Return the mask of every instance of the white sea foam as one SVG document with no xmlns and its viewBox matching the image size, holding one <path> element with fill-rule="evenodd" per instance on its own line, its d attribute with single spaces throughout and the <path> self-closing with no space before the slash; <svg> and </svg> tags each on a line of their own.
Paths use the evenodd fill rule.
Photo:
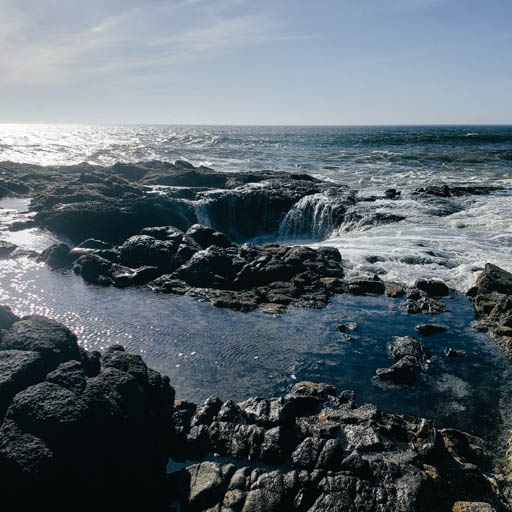
<svg viewBox="0 0 512 512">
<path fill-rule="evenodd" d="M 340 249 L 348 275 L 377 274 L 388 280 L 403 282 L 409 284 L 422 277 L 441 279 L 457 290 L 464 291 L 473 285 L 479 272 L 487 262 L 494 263 L 507 270 L 512 271 L 512 213 L 509 194 L 490 194 L 492 195 L 463 197 L 449 200 L 461 210 L 445 216 L 432 215 L 438 206 L 425 204 L 410 198 L 396 201 L 381 201 L 383 210 L 405 215 L 406 219 L 397 223 L 356 227 L 351 230 L 340 229 L 330 238 L 312 246 L 333 246 Z"/>
</svg>

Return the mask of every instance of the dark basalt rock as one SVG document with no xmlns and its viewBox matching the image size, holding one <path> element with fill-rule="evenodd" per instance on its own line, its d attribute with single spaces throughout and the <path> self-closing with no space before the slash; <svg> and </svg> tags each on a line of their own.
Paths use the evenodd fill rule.
<svg viewBox="0 0 512 512">
<path fill-rule="evenodd" d="M 385 198 L 390 199 L 396 199 L 400 197 L 401 193 L 401 192 L 393 188 L 389 189 L 388 188 L 385 192 Z"/>
<path fill-rule="evenodd" d="M 369 512 L 407 510 L 450 512 L 455 503 L 486 503 L 498 512 L 510 510 L 491 477 L 481 471 L 487 456 L 482 442 L 454 429 L 438 430 L 432 421 L 381 412 L 373 405 L 356 406 L 354 392 L 344 391 L 338 396 L 333 386 L 309 382 L 297 383 L 286 396 L 267 399 L 254 397 L 239 404 L 210 396 L 200 407 L 190 402 L 174 402 L 174 392 L 167 378 L 148 368 L 140 356 L 125 352 L 122 346 L 112 346 L 101 355 L 79 350 L 79 357 L 64 357 L 49 374 L 46 369 L 54 365 L 54 353 L 46 351 L 35 352 L 29 339 L 20 350 L 0 350 L 0 384 L 5 412 L 0 418 L 0 469 L 5 504 L 15 501 L 18 509 L 68 510 L 70 501 L 78 495 L 84 508 L 169 510 L 170 502 L 177 501 L 182 511 L 216 510 L 269 511 L 293 510 L 318 511 L 327 509 Z M 175 461 L 192 460 L 200 461 L 164 476 L 169 454 Z M 13 322 L 6 334 L 7 339 L 19 336 L 21 321 Z M 224 458 L 221 462 L 203 461 L 213 453 Z M 53 324 L 53 328 L 65 331 L 63 326 Z M 414 357 L 406 354 L 399 362 Z M 118 491 L 129 487 L 129 494 Z"/>
<path fill-rule="evenodd" d="M 72 360 L 81 360 L 78 348 L 76 336 L 63 325 L 53 320 L 37 315 L 25 317 L 14 323 L 4 335 L 0 343 L 0 350 L 23 350 L 36 352 L 41 354 L 44 358 L 45 364 L 45 368 L 50 371 L 57 367 L 60 363 Z"/>
<path fill-rule="evenodd" d="M 449 347 L 445 349 L 444 352 L 447 357 L 462 357 L 466 355 L 466 351 L 462 350 L 457 350 L 450 347 Z"/>
<path fill-rule="evenodd" d="M 385 293 L 386 289 L 386 285 L 377 277 L 371 279 L 364 279 L 356 278 L 352 279 L 347 282 L 347 292 L 356 295 L 381 295 Z"/>
<path fill-rule="evenodd" d="M 44 250 L 39 256 L 38 260 L 44 262 L 50 267 L 54 269 L 67 268 L 71 268 L 73 261 L 73 257 L 70 253 L 70 247 L 65 244 L 55 244 Z"/>
<path fill-rule="evenodd" d="M 264 244 L 260 246 L 250 244 L 234 245 L 225 235 L 203 226 L 195 225 L 186 233 L 171 226 L 145 228 L 140 235 L 132 236 L 118 248 L 104 249 L 74 248 L 71 252 L 73 257 L 80 255 L 73 263 L 73 270 L 90 283 L 122 287 L 146 284 L 156 292 L 184 294 L 211 301 L 216 307 L 227 307 L 241 311 L 250 311 L 258 307 L 269 312 L 278 313 L 284 311 L 290 303 L 307 307 L 324 307 L 332 295 L 345 292 L 340 252 L 327 246 L 316 250 L 304 247 L 286 247 L 275 244 Z M 223 246 L 208 244 L 218 240 Z M 379 281 L 378 286 L 385 286 Z"/>
<path fill-rule="evenodd" d="M 307 175 L 272 172 L 226 174 L 202 167 L 197 168 L 186 162 L 178 161 L 174 164 L 154 161 L 136 164 L 119 164 L 105 168 L 90 166 L 84 174 L 73 166 L 65 167 L 12 166 L 11 173 L 18 174 L 31 183 L 28 188 L 33 196 L 31 209 L 37 212 L 35 222 L 78 243 L 87 238 L 96 238 L 117 243 L 148 226 L 175 226 L 185 231 L 198 221 L 197 208 L 204 210 L 213 228 L 229 235 L 231 239 L 241 241 L 263 234 L 276 234 L 281 222 L 294 205 L 304 197 L 325 194 L 335 200 L 330 207 L 333 221 L 342 222 L 347 205 L 354 204 L 354 193 L 345 186 L 324 182 Z M 304 227 L 309 230 L 313 225 L 305 220 L 310 213 L 304 212 Z M 152 189 L 155 184 L 181 188 Z M 227 240 L 217 239 L 214 243 L 222 246 Z"/>
<path fill-rule="evenodd" d="M 120 257 L 122 263 L 133 268 L 145 265 L 149 266 L 153 266 L 162 269 L 162 273 L 173 271 L 176 265 L 175 257 L 178 247 L 178 243 L 174 241 L 162 241 L 147 235 L 138 235 L 128 238 L 119 248 Z"/>
<path fill-rule="evenodd" d="M 98 497 L 101 496 L 101 507 L 130 509 L 149 505 L 152 510 L 167 510 L 164 484 L 165 468 L 170 450 L 173 428 L 172 418 L 174 393 L 167 378 L 148 368 L 139 356 L 127 353 L 118 345 L 106 351 L 100 361 L 99 354 L 77 349 L 75 336 L 57 322 L 40 317 L 29 317 L 13 323 L 6 333 L 0 349 L 0 470 L 3 485 L 2 498 L 5 503 L 16 503 L 20 511 L 35 508 L 61 510 L 68 509 L 70 500 L 83 493 L 84 482 L 89 492 L 81 497 L 81 505 L 87 509 L 98 508 Z M 118 489 L 125 485 L 137 490 L 123 495 Z M 16 345 L 16 350 L 4 348 Z"/>
<path fill-rule="evenodd" d="M 418 196 L 427 195 L 442 197 L 473 195 L 481 195 L 488 194 L 494 191 L 502 189 L 501 187 L 485 186 L 459 186 L 451 187 L 447 185 L 443 185 L 441 186 L 428 186 L 416 189 L 414 194 Z"/>
<path fill-rule="evenodd" d="M 112 283 L 112 274 L 115 268 L 112 262 L 94 253 L 88 253 L 88 254 L 81 256 L 74 262 L 73 267 L 74 274 L 81 275 L 86 282 L 94 284 L 108 285 Z"/>
<path fill-rule="evenodd" d="M 446 328 L 441 326 L 429 324 L 420 324 L 415 326 L 415 331 L 424 336 L 431 336 L 438 333 L 446 332 L 447 330 Z"/>
<path fill-rule="evenodd" d="M 226 235 L 211 228 L 199 224 L 195 224 L 187 230 L 186 234 L 196 242 L 203 250 L 213 245 L 224 248 L 230 247 L 232 243 Z"/>
<path fill-rule="evenodd" d="M 473 449 L 466 434 L 455 430 L 438 431 L 431 421 L 383 413 L 371 405 L 356 407 L 350 392 L 345 392 L 338 398 L 333 387 L 309 383 L 298 383 L 289 395 L 280 399 L 251 399 L 239 405 L 210 398 L 200 410 L 213 411 L 199 423 L 190 420 L 195 410 L 193 404 L 181 403 L 177 405 L 174 417 L 186 446 L 184 453 L 202 454 L 201 459 L 211 452 L 224 458 L 223 462 L 206 461 L 190 465 L 169 475 L 168 482 L 171 495 L 184 511 L 209 510 L 273 511 L 290 510 L 318 511 L 325 510 L 371 511 L 380 510 L 387 512 L 406 510 L 451 512 L 455 502 L 483 502 L 501 511 L 510 510 L 504 499 L 477 466 L 482 456 L 480 449 Z M 315 408 L 305 409 L 286 406 L 300 390 L 315 398 Z"/>
<path fill-rule="evenodd" d="M 427 363 L 427 359 L 429 356 L 429 352 L 426 346 L 414 337 L 408 336 L 403 337 L 395 337 L 393 343 L 389 348 L 391 354 L 397 362 L 389 368 L 380 368 L 376 370 L 376 379 L 383 381 L 388 381 L 400 385 L 413 385 L 416 381 L 416 374 L 417 370 L 425 368 Z"/>
<path fill-rule="evenodd" d="M 38 353 L 33 351 L 17 350 L 0 350 L 0 422 L 3 418 L 6 410 L 13 397 L 20 391 L 31 385 L 41 381 L 44 377 L 46 373 L 42 356 Z"/>
<path fill-rule="evenodd" d="M 399 360 L 406 356 L 413 356 L 420 364 L 424 364 L 426 360 L 429 356 L 429 352 L 426 346 L 417 339 L 411 336 L 407 336 L 403 337 L 395 337 L 393 343 L 390 348 L 390 351 L 395 360 Z"/>
<path fill-rule="evenodd" d="M 445 306 L 441 303 L 430 297 L 426 291 L 416 287 L 407 288 L 406 294 L 407 298 L 405 305 L 408 314 L 438 314 L 447 310 Z M 427 284 L 426 286 L 429 290 L 428 285 Z"/>
<path fill-rule="evenodd" d="M 472 298 L 475 311 L 475 316 L 478 321 L 477 326 L 480 330 L 488 330 L 491 336 L 497 344 L 508 356 L 512 356 L 512 274 L 492 264 L 488 263 L 478 278 L 474 287 L 468 291 L 468 295 Z"/>
<path fill-rule="evenodd" d="M 428 296 L 433 297 L 441 297 L 449 295 L 449 290 L 447 286 L 441 281 L 431 280 L 422 279 L 417 281 L 414 286 L 416 288 L 425 292 Z"/>
</svg>

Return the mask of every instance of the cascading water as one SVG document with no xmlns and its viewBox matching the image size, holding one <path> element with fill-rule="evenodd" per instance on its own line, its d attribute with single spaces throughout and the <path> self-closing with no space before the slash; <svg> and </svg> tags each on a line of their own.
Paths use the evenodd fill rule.
<svg viewBox="0 0 512 512">
<path fill-rule="evenodd" d="M 207 226 L 211 226 L 211 221 L 209 211 L 209 206 L 208 201 L 205 200 L 195 201 L 191 202 L 191 204 L 193 207 L 196 218 L 198 223 Z"/>
<path fill-rule="evenodd" d="M 306 196 L 299 200 L 288 212 L 283 219 L 279 227 L 278 234 L 280 238 L 308 238 L 319 240 L 326 238 L 339 226 L 342 221 L 346 208 L 345 209 L 346 198 L 332 195 L 324 192 Z"/>
</svg>

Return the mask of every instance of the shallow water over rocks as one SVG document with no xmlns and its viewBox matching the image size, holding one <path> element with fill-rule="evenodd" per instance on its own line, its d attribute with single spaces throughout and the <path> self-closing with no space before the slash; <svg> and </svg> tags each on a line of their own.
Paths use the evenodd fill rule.
<svg viewBox="0 0 512 512">
<path fill-rule="evenodd" d="M 78 334 L 79 344 L 90 350 L 103 349 L 112 344 L 121 343 L 129 350 L 141 354 L 149 365 L 169 376 L 180 398 L 199 402 L 214 393 L 223 399 L 241 400 L 256 394 L 269 397 L 285 392 L 294 381 L 309 380 L 334 384 L 338 390 L 351 389 L 356 391 L 360 403 L 370 401 L 387 411 L 413 414 L 433 418 L 442 426 L 456 427 L 488 438 L 502 430 L 508 420 L 500 416 L 510 398 L 508 390 L 512 375 L 504 358 L 487 335 L 476 331 L 470 325 L 474 315 L 471 304 L 463 295 L 455 294 L 444 301 L 450 311 L 437 316 L 406 314 L 403 300 L 384 297 L 357 297 L 346 295 L 335 297 L 332 304 L 321 310 L 293 308 L 279 318 L 260 312 L 244 314 L 214 307 L 191 298 L 155 294 L 144 288 L 119 289 L 88 285 L 71 273 L 52 271 L 28 258 L 0 262 L 1 303 L 8 304 L 19 314 L 43 314 L 61 321 Z M 393 362 L 387 348 L 393 336 L 415 335 L 414 326 L 422 323 L 435 323 L 447 327 L 448 331 L 422 340 L 431 351 L 431 360 L 426 371 L 418 373 L 418 382 L 412 387 L 381 386 L 373 378 L 376 368 L 390 366 Z M 449 358 L 443 353 L 447 347 L 466 350 L 466 357 Z M 339 331 L 338 324 L 355 321 L 358 330 Z"/>
</svg>

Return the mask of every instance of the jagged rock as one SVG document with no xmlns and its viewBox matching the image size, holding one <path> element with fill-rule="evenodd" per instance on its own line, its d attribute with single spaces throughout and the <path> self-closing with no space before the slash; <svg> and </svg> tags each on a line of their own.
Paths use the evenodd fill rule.
<svg viewBox="0 0 512 512">
<path fill-rule="evenodd" d="M 404 296 L 405 295 L 405 291 L 403 287 L 399 284 L 395 283 L 385 283 L 385 294 L 390 297 L 395 298 L 400 298 Z"/>
<path fill-rule="evenodd" d="M 112 249 L 112 244 L 103 241 L 91 238 L 86 240 L 85 240 L 76 246 L 76 248 L 88 249 L 99 250 L 107 250 Z"/>
<path fill-rule="evenodd" d="M 376 371 L 376 377 L 383 381 L 389 381 L 395 384 L 404 385 L 413 385 L 416 381 L 416 372 L 418 368 L 418 363 L 415 357 L 406 356 L 389 368 L 378 368 Z"/>
<path fill-rule="evenodd" d="M 393 188 L 389 189 L 388 188 L 385 192 L 385 197 L 388 199 L 396 199 L 400 197 L 401 193 L 401 192 Z"/>
<path fill-rule="evenodd" d="M 64 509 L 78 495 L 84 508 L 97 508 L 99 497 L 103 508 L 169 510 L 169 500 L 177 500 L 181 510 L 222 510 L 261 511 L 343 509 L 357 511 L 435 510 L 450 512 L 453 503 L 489 504 L 497 512 L 509 510 L 503 495 L 477 465 L 487 456 L 472 437 L 453 429 L 437 430 L 432 421 L 381 412 L 370 403 L 356 408 L 354 392 L 344 391 L 339 396 L 331 385 L 307 382 L 297 383 L 286 396 L 268 399 L 253 398 L 239 404 L 210 397 L 201 407 L 189 402 L 174 402 L 174 393 L 167 378 L 148 368 L 140 356 L 125 352 L 121 346 L 112 346 L 99 357 L 82 349 L 79 360 L 71 356 L 48 372 L 53 352 L 5 349 L 0 347 L 0 386 L 12 387 L 1 395 L 7 406 L 4 420 L 0 419 L 0 466 L 5 504 L 15 499 L 19 510 L 38 508 Z M 165 484 L 164 476 L 169 454 L 176 460 L 202 459 L 212 453 L 224 458 L 220 462 L 204 461 L 171 473 Z M 5 336 L 12 339 L 24 320 L 14 321 Z M 43 361 L 38 374 L 32 366 L 39 361 Z M 25 346 L 42 343 L 39 338 Z M 130 493 L 118 492 L 128 486 Z M 88 493 L 82 493 L 86 481 Z M 405 355 L 398 363 L 413 356 Z"/>
<path fill-rule="evenodd" d="M 481 195 L 489 193 L 496 190 L 500 190 L 500 187 L 488 186 L 461 186 L 451 187 L 447 185 L 438 186 L 434 185 L 430 185 L 428 186 L 416 189 L 415 195 L 420 196 L 425 195 L 429 195 L 441 197 L 461 196 L 473 194 L 476 195 Z"/>
<path fill-rule="evenodd" d="M 482 502 L 478 502 L 458 501 L 453 505 L 452 512 L 497 512 L 492 506 L 487 503 Z"/>
<path fill-rule="evenodd" d="M 121 288 L 144 285 L 154 280 L 161 275 L 162 271 L 158 267 L 152 266 L 143 266 L 134 269 L 126 268 L 119 268 L 112 273 L 112 278 L 114 286 Z"/>
<path fill-rule="evenodd" d="M 488 263 L 478 278 L 474 287 L 468 291 L 468 295 L 473 299 L 476 319 L 479 320 L 477 327 L 483 330 L 488 330 L 498 346 L 508 354 L 512 354 L 512 339 L 510 329 L 512 326 L 512 274 L 492 264 Z"/>
<path fill-rule="evenodd" d="M 178 243 L 173 241 L 162 241 L 147 235 L 137 235 L 131 237 L 124 242 L 119 248 L 120 255 L 122 263 L 130 267 L 135 268 L 142 266 L 153 266 L 162 270 L 162 272 L 170 272 L 176 268 L 175 257 L 178 247 Z"/>
<path fill-rule="evenodd" d="M 75 336 L 55 321 L 33 316 L 14 321 L 5 333 L 0 349 L 0 472 L 3 478 L 3 498 L 6 503 L 16 502 L 21 511 L 35 506 L 63 510 L 69 506 L 69 499 L 80 494 L 84 481 L 91 492 L 80 499 L 86 508 L 97 507 L 97 496 L 110 508 L 121 504 L 123 508 L 150 503 L 153 510 L 165 505 L 164 472 L 170 450 L 174 393 L 167 378 L 148 368 L 139 356 L 127 353 L 119 346 L 112 347 L 99 358 L 99 354 L 78 350 Z M 139 490 L 125 497 L 118 495 L 120 485 L 129 485 Z"/>
<path fill-rule="evenodd" d="M 415 326 L 415 331 L 424 336 L 430 336 L 434 334 L 445 332 L 448 330 L 444 327 L 436 325 L 428 324 L 420 324 Z"/>
<path fill-rule="evenodd" d="M 8 406 L 13 397 L 20 391 L 42 380 L 46 374 L 46 371 L 42 356 L 38 352 L 23 350 L 0 350 L 0 423 Z"/>
<path fill-rule="evenodd" d="M 393 344 L 390 348 L 391 353 L 395 360 L 399 360 L 404 357 L 410 356 L 416 359 L 419 364 L 424 364 L 429 355 L 428 349 L 425 345 L 415 338 L 410 336 L 406 336 L 404 337 L 395 337 Z"/>
<path fill-rule="evenodd" d="M 406 336 L 404 337 L 395 337 L 393 343 L 389 348 L 392 356 L 398 362 L 389 368 L 380 368 L 376 370 L 376 379 L 383 381 L 387 381 L 401 385 L 413 385 L 416 381 L 416 371 L 422 368 L 425 368 L 429 354 L 427 347 L 414 337 Z"/>
<path fill-rule="evenodd" d="M 443 304 L 429 297 L 426 291 L 413 286 L 406 291 L 407 299 L 405 305 L 408 314 L 438 314 L 447 310 L 446 309 Z M 429 284 L 424 286 L 429 289 Z M 434 285 L 434 289 L 436 289 L 436 285 Z"/>
</svg>

